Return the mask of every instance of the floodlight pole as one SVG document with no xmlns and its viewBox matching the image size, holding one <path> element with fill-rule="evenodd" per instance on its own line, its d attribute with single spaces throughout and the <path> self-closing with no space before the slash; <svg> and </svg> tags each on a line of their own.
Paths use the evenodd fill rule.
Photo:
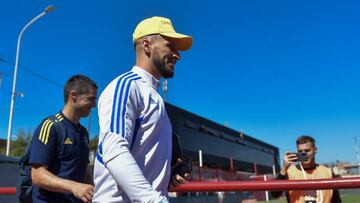
<svg viewBox="0 0 360 203">
<path fill-rule="evenodd" d="M 13 112 L 14 108 L 14 102 L 16 94 L 16 88 L 17 72 L 18 68 L 19 56 L 20 47 L 22 36 L 26 29 L 32 25 L 32 24 L 45 15 L 49 12 L 53 10 L 54 10 L 54 6 L 50 5 L 41 13 L 37 16 L 35 17 L 24 26 L 20 32 L 19 36 L 18 37 L 16 54 L 15 67 L 14 71 L 13 84 L 11 95 L 10 113 L 9 118 L 9 122 L 7 139 L 6 156 L 9 156 L 10 149 L 10 145 L 12 129 Z"/>
</svg>

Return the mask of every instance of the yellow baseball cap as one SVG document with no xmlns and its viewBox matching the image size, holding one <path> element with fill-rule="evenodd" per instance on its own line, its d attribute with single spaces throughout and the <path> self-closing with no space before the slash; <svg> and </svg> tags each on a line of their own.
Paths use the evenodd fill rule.
<svg viewBox="0 0 360 203">
<path fill-rule="evenodd" d="M 170 19 L 162 17 L 154 16 L 155 17 L 148 18 L 140 22 L 135 29 L 133 35 L 133 43 L 134 43 L 139 39 L 145 36 L 155 34 L 159 34 L 168 38 L 169 38 L 175 42 L 177 51 L 178 50 L 184 51 L 190 48 L 191 48 L 192 42 L 192 37 L 183 34 L 177 33 L 174 29 L 170 20 Z"/>
</svg>

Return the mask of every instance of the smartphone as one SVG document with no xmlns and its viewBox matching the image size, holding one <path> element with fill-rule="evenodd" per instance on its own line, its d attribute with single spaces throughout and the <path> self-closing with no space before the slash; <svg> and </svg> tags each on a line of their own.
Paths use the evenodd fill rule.
<svg viewBox="0 0 360 203">
<path fill-rule="evenodd" d="M 307 155 L 306 153 L 298 152 L 299 153 L 295 153 L 297 158 L 297 161 L 302 162 L 306 162 L 308 160 Z"/>
</svg>

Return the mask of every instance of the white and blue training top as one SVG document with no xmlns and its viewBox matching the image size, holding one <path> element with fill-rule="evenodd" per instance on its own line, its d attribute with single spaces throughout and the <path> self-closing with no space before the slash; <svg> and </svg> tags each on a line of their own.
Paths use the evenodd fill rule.
<svg viewBox="0 0 360 203">
<path fill-rule="evenodd" d="M 171 172 L 172 130 L 163 100 L 156 90 L 159 85 L 159 81 L 143 69 L 135 66 L 132 70 L 119 76 L 110 83 L 101 94 L 98 103 L 99 125 L 100 123 L 99 146 L 96 156 L 94 175 L 95 191 L 93 202 L 166 202 L 168 184 Z"/>
</svg>

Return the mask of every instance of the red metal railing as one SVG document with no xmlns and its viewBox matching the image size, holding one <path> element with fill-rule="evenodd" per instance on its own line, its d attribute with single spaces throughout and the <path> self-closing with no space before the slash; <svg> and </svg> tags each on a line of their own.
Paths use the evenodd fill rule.
<svg viewBox="0 0 360 203">
<path fill-rule="evenodd" d="M 280 180 L 258 181 L 240 181 L 206 182 L 191 182 L 182 185 L 172 190 L 172 192 L 199 192 L 230 191 L 263 191 L 270 190 L 274 191 L 279 190 L 295 190 L 318 189 L 341 189 L 360 188 L 360 178 L 336 178 L 332 179 L 327 179 L 305 180 Z M 14 195 L 17 193 L 15 188 L 4 187 L 0 189 L 0 195 Z"/>
<path fill-rule="evenodd" d="M 0 187 L 0 195 L 15 195 L 16 193 L 16 188 L 12 187 Z"/>
<path fill-rule="evenodd" d="M 203 192 L 226 191 L 264 191 L 269 190 L 273 191 L 280 190 L 295 190 L 318 189 L 341 189 L 360 188 L 360 178 L 338 178 L 334 179 L 327 179 L 305 180 L 280 180 L 258 181 L 237 181 L 215 182 L 191 182 L 180 186 L 174 189 L 173 192 Z"/>
</svg>

